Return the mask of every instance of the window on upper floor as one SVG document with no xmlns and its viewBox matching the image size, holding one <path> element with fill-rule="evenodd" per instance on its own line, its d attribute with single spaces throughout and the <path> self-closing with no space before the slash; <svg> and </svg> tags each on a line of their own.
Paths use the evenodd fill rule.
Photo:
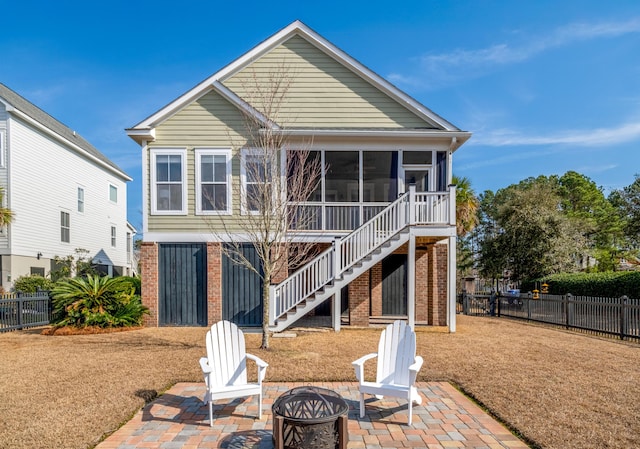
<svg viewBox="0 0 640 449">
<path fill-rule="evenodd" d="M 156 149 L 151 151 L 151 187 L 150 191 L 151 199 L 151 210 L 152 214 L 161 215 L 185 215 L 187 212 L 187 200 L 185 183 L 186 177 L 186 150 L 180 149 Z"/>
<path fill-rule="evenodd" d="M 61 242 L 70 243 L 70 214 L 67 212 L 61 211 L 60 214 L 61 237 Z"/>
<path fill-rule="evenodd" d="M 84 211 L 85 202 L 84 197 L 84 188 L 78 186 L 77 191 L 77 208 L 78 212 L 83 213 Z"/>
<path fill-rule="evenodd" d="M 261 151 L 243 150 L 242 155 L 241 168 L 242 190 L 242 213 L 256 213 L 260 212 L 261 206 L 267 206 L 273 203 L 271 196 L 273 193 L 269 175 L 273 175 L 272 171 L 271 162 Z"/>
<path fill-rule="evenodd" d="M 116 243 L 117 243 L 116 239 L 116 235 L 117 229 L 116 231 L 116 226 L 111 226 L 111 245 L 112 247 L 116 247 Z"/>
<path fill-rule="evenodd" d="M 118 190 L 116 186 L 110 184 L 109 187 L 109 200 L 114 203 L 117 203 Z"/>
<path fill-rule="evenodd" d="M 196 149 L 196 214 L 231 214 L 231 149 Z"/>
</svg>

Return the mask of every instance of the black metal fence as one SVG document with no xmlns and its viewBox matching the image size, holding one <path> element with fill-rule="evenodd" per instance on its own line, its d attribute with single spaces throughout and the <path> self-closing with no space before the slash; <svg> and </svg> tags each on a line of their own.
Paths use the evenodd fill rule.
<svg viewBox="0 0 640 449">
<path fill-rule="evenodd" d="M 16 293 L 4 294 L 0 296 L 0 332 L 21 329 L 49 324 L 51 317 L 51 302 L 48 291 L 34 293 Z"/>
<path fill-rule="evenodd" d="M 564 295 L 548 295 L 540 294 L 538 298 L 534 298 L 532 294 L 522 294 L 518 296 L 500 296 L 492 303 L 490 294 L 465 294 L 458 294 L 458 312 L 468 315 L 491 315 L 508 317 L 561 326 L 565 328 L 605 336 L 614 336 L 624 340 L 635 340 L 640 341 L 640 299 L 623 296 L 618 298 L 575 296 L 570 294 Z"/>
</svg>

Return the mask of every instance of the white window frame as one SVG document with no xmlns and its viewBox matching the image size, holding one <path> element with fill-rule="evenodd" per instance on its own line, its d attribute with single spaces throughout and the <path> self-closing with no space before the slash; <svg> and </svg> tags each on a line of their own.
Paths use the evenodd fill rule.
<svg viewBox="0 0 640 449">
<path fill-rule="evenodd" d="M 127 259 L 127 263 L 130 264 L 132 260 L 132 235 L 129 231 L 126 234 L 126 245 Z"/>
<path fill-rule="evenodd" d="M 85 190 L 83 186 L 77 186 L 77 210 L 80 214 L 85 212 Z"/>
<path fill-rule="evenodd" d="M 195 167 L 196 181 L 195 185 L 196 207 L 196 215 L 232 215 L 232 150 L 229 148 L 197 148 L 195 151 Z M 211 211 L 202 209 L 202 185 L 201 160 L 202 156 L 221 156 L 225 156 L 226 168 L 226 184 L 227 188 L 226 209 L 222 210 L 217 210 Z M 212 183 L 215 184 L 222 184 L 220 183 Z"/>
<path fill-rule="evenodd" d="M 115 248 L 117 245 L 117 228 L 115 225 L 111 225 L 110 231 L 111 233 L 111 247 Z"/>
<path fill-rule="evenodd" d="M 115 204 L 117 204 L 118 200 L 118 187 L 113 184 L 110 183 L 109 186 L 109 201 Z M 115 199 L 112 198 L 112 192 L 116 193 L 115 194 Z"/>
<path fill-rule="evenodd" d="M 184 148 L 159 148 L 150 150 L 150 188 L 151 210 L 151 215 L 187 215 L 187 184 L 186 180 L 187 174 L 187 150 Z M 156 157 L 159 155 L 177 155 L 181 157 L 181 175 L 182 197 L 182 206 L 180 210 L 157 210 L 157 191 L 156 168 Z"/>
<path fill-rule="evenodd" d="M 70 233 L 70 220 L 71 214 L 67 211 L 61 210 L 60 213 L 60 241 L 63 243 L 69 243 L 71 242 Z M 68 240 L 64 240 L 63 237 L 63 230 L 67 229 L 67 234 Z M 67 220 L 67 226 L 64 226 L 63 219 L 63 215 L 61 214 L 66 214 Z"/>
<path fill-rule="evenodd" d="M 241 168 L 240 166 L 242 188 L 241 191 L 241 214 L 246 215 L 252 214 L 256 215 L 260 214 L 260 210 L 248 210 L 247 207 L 246 195 L 248 182 L 247 183 L 246 162 L 248 157 L 253 156 L 260 156 L 263 154 L 263 150 L 255 148 L 246 148 L 241 150 Z M 271 167 L 271 176 L 277 175 L 273 167 Z M 265 167 L 265 172 L 266 176 L 269 176 L 268 170 Z M 272 193 L 276 195 L 277 191 Z M 280 163 L 281 167 L 282 163 Z M 280 176 L 282 176 L 281 172 Z"/>
</svg>

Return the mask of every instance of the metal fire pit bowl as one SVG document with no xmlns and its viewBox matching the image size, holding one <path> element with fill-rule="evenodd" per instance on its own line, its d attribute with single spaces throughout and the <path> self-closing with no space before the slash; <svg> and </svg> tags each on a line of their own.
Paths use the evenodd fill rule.
<svg viewBox="0 0 640 449">
<path fill-rule="evenodd" d="M 347 428 L 349 407 L 344 399 L 334 391 L 318 387 L 306 386 L 292 389 L 280 396 L 274 403 L 272 407 L 274 431 L 274 445 L 276 449 L 346 449 L 348 441 L 348 432 Z"/>
</svg>

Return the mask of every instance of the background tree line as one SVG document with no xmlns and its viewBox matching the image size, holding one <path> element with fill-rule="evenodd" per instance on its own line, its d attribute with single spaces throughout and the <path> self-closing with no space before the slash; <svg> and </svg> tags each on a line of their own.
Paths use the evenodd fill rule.
<svg viewBox="0 0 640 449">
<path fill-rule="evenodd" d="M 563 175 L 531 177 L 494 192 L 488 190 L 476 197 L 467 178 L 457 178 L 458 244 L 458 270 L 463 277 L 474 271 L 484 279 L 502 279 L 506 273 L 512 282 L 537 279 L 548 274 L 584 271 L 617 271 L 623 259 L 636 264 L 640 241 L 640 175 L 636 175 L 634 182 L 620 190 L 614 190 L 607 195 L 588 177 L 574 171 L 569 171 Z"/>
</svg>

